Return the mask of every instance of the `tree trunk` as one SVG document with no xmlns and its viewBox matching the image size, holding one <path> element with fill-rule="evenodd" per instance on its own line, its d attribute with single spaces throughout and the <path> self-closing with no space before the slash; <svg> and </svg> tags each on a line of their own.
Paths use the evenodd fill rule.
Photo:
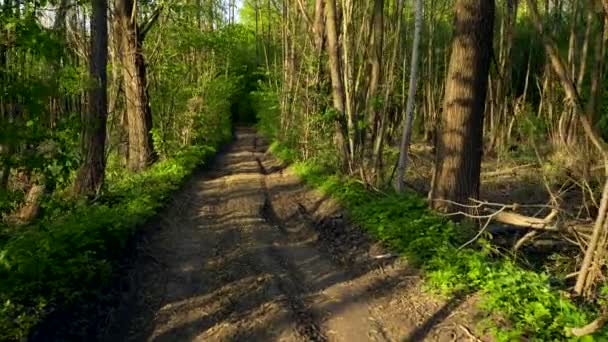
<svg viewBox="0 0 608 342">
<path fill-rule="evenodd" d="M 382 170 L 382 155 L 386 122 L 385 113 L 378 105 L 380 95 L 378 90 L 383 80 L 383 48 L 384 42 L 383 38 L 384 22 L 384 0 L 375 0 L 374 5 L 371 29 L 370 48 L 370 54 L 369 61 L 371 68 L 370 80 L 366 100 L 366 107 L 370 120 L 369 124 L 372 129 L 370 142 L 372 155 L 371 161 L 372 173 L 376 178 L 376 183 L 380 184 L 383 177 Z"/>
<path fill-rule="evenodd" d="M 383 16 L 384 0 L 374 0 L 374 6 L 371 26 L 370 43 L 369 47 L 370 51 L 369 58 L 370 72 L 368 89 L 366 97 L 366 107 L 370 120 L 370 127 L 372 127 L 372 139 L 374 139 L 378 129 L 380 111 L 376 103 L 377 92 L 382 78 L 382 71 L 383 33 Z"/>
<path fill-rule="evenodd" d="M 11 153 L 10 145 L 7 142 L 6 144 L 0 143 L 0 166 L 1 164 L 0 171 L 0 192 L 7 190 L 11 168 L 10 167 L 9 160 Z"/>
<path fill-rule="evenodd" d="M 146 69 L 142 46 L 143 42 L 139 34 L 139 29 L 136 23 L 136 7 L 133 0 L 117 0 L 115 17 L 118 22 L 119 35 L 121 39 L 122 51 L 122 62 L 125 94 L 127 105 L 128 131 L 128 170 L 137 171 L 144 169 L 156 160 L 158 155 L 154 152 L 151 132 L 152 124 L 152 115 L 148 99 Z"/>
<path fill-rule="evenodd" d="M 325 35 L 324 24 L 324 16 L 323 14 L 324 0 L 315 0 L 315 14 L 313 28 L 315 36 L 315 47 L 317 52 L 319 52 L 323 49 L 324 33 Z"/>
<path fill-rule="evenodd" d="M 93 0 L 92 5 L 91 30 L 91 48 L 89 70 L 92 81 L 92 86 L 88 92 L 88 112 L 83 115 L 80 139 L 82 163 L 78 171 L 74 186 L 74 193 L 80 195 L 89 195 L 97 193 L 101 187 L 103 182 L 105 169 L 105 151 L 107 108 L 107 70 L 106 72 L 108 53 L 107 0 Z"/>
<path fill-rule="evenodd" d="M 345 95 L 341 69 L 339 48 L 336 9 L 336 0 L 325 0 L 327 45 L 328 52 L 330 73 L 332 85 L 332 93 L 334 109 L 337 113 L 337 117 L 335 123 L 335 136 L 336 144 L 341 154 L 342 166 L 345 170 L 348 163 L 348 158 L 349 154 L 345 139 L 343 126 L 345 110 Z"/>
<path fill-rule="evenodd" d="M 606 217 L 608 209 L 608 180 L 606 180 L 600 203 L 599 209 L 591 239 L 587 247 L 579 272 L 575 286 L 575 293 L 582 294 L 589 291 L 598 280 L 598 274 L 593 272 L 592 273 L 594 264 L 597 270 L 604 262 L 603 254 L 606 251 L 608 243 L 605 239 L 608 233 L 608 221 Z M 601 94 L 601 88 L 602 62 L 604 58 L 605 42 L 608 37 L 608 32 L 606 31 L 606 21 L 602 19 L 600 27 L 602 33 L 598 37 L 595 45 L 596 51 L 590 91 L 591 95 L 589 100 L 588 107 L 589 115 L 593 120 L 599 116 L 597 104 Z M 608 171 L 608 163 L 605 159 L 605 167 Z"/>
<path fill-rule="evenodd" d="M 454 34 L 452 42 L 452 49 L 445 91 L 444 108 L 440 123 L 435 168 L 435 177 L 431 195 L 432 207 L 444 211 L 451 211 L 456 208 L 443 199 L 466 205 L 471 197 L 478 197 L 479 190 L 484 110 L 491 56 L 495 5 L 493 0 L 457 0 L 455 4 Z"/>
<path fill-rule="evenodd" d="M 400 193 L 404 191 L 404 175 L 407 168 L 409 147 L 412 133 L 413 121 L 414 111 L 413 113 L 417 84 L 418 63 L 419 55 L 419 45 L 422 26 L 423 12 L 422 14 L 423 6 L 422 0 L 416 0 L 416 13 L 414 37 L 412 52 L 411 68 L 409 84 L 408 97 L 406 108 L 406 121 L 403 132 L 400 148 L 400 152 L 398 164 L 396 184 L 396 191 Z"/>
<path fill-rule="evenodd" d="M 512 51 L 515 27 L 517 20 L 517 16 L 519 0 L 507 0 L 505 4 L 506 5 L 505 16 L 502 20 L 501 39 L 499 58 L 497 67 L 499 72 L 496 78 L 496 88 L 491 88 L 495 93 L 495 101 L 488 101 L 491 106 L 494 113 L 495 121 L 494 130 L 490 133 L 492 134 L 490 146 L 490 150 L 495 151 L 500 144 L 508 144 L 509 137 L 507 133 L 511 114 L 510 108 L 508 104 L 509 98 L 509 88 L 512 82 Z"/>
</svg>

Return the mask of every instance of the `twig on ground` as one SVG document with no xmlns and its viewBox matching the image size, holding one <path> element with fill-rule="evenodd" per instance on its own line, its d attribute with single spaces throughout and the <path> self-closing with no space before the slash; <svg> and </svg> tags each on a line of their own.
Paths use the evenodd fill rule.
<svg viewBox="0 0 608 342">
<path fill-rule="evenodd" d="M 514 251 L 518 251 L 523 245 L 534 237 L 538 234 L 538 231 L 536 230 L 532 230 L 523 235 L 516 243 L 513 247 L 512 250 Z"/>
<path fill-rule="evenodd" d="M 386 254 L 377 255 L 373 256 L 369 256 L 373 259 L 386 259 L 399 257 L 399 255 L 391 253 L 388 253 Z"/>
<path fill-rule="evenodd" d="M 483 341 L 471 332 L 469 328 L 461 324 L 458 324 L 459 328 L 464 331 L 465 334 L 474 341 L 479 342 Z"/>
<path fill-rule="evenodd" d="M 465 247 L 469 245 L 475 241 L 484 233 L 491 222 L 493 217 L 489 217 L 484 225 L 478 233 L 471 239 L 462 245 L 456 250 L 459 251 Z M 505 209 L 500 209 L 496 214 L 498 214 Z"/>
</svg>

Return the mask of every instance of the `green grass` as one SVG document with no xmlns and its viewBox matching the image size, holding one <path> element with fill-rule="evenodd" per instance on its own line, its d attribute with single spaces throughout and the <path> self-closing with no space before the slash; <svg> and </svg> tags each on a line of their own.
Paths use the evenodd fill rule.
<svg viewBox="0 0 608 342">
<path fill-rule="evenodd" d="M 349 213 L 352 221 L 424 270 L 426 287 L 447 296 L 463 291 L 480 293 L 480 308 L 489 317 L 484 324 L 499 341 L 519 341 L 525 339 L 533 341 L 608 341 L 608 328 L 592 336 L 577 339 L 569 334 L 569 328 L 581 326 L 593 320 L 597 314 L 597 307 L 577 306 L 563 293 L 551 286 L 549 275 L 522 268 L 507 257 L 497 255 L 489 243 L 483 239 L 458 252 L 458 248 L 471 232 L 471 227 L 454 223 L 428 209 L 425 201 L 418 194 L 410 193 L 399 195 L 393 192 L 382 194 L 368 191 L 361 183 L 334 175 L 310 163 L 300 162 L 293 165 L 295 172 L 309 184 L 336 198 Z M 292 160 L 293 153 L 275 143 L 272 149 L 279 158 Z M 490 319 L 498 315 L 508 322 L 499 326 Z"/>
<path fill-rule="evenodd" d="M 82 202 L 66 201 L 56 198 L 45 204 L 45 217 L 39 222 L 12 233 L 11 237 L 0 246 L 0 340 L 20 340 L 27 337 L 39 322 L 55 308 L 73 305 L 108 285 L 114 262 L 123 254 L 129 240 L 147 221 L 157 213 L 193 170 L 215 153 L 215 148 L 208 146 L 197 146 L 184 149 L 173 157 L 157 163 L 144 172 L 133 174 L 108 172 L 107 189 L 102 198 L 92 204 Z"/>
</svg>

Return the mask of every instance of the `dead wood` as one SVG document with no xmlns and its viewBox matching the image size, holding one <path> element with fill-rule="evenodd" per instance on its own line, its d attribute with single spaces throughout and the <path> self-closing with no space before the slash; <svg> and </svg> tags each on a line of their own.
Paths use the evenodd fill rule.
<svg viewBox="0 0 608 342">
<path fill-rule="evenodd" d="M 18 225 L 24 225 L 32 222 L 38 215 L 40 211 L 41 203 L 45 193 L 45 185 L 33 185 L 30 189 L 27 194 L 23 205 L 14 213 L 8 217 L 7 217 L 6 221 L 11 224 Z"/>
<path fill-rule="evenodd" d="M 608 322 L 608 311 L 605 311 L 600 317 L 588 324 L 582 327 L 578 328 L 572 328 L 571 331 L 572 335 L 579 337 L 589 335 L 602 329 Z"/>
</svg>

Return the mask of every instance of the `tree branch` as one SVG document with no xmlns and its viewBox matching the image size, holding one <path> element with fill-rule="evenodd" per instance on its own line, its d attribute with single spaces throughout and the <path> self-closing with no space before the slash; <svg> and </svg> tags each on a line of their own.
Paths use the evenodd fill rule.
<svg viewBox="0 0 608 342">
<path fill-rule="evenodd" d="M 141 24 L 138 31 L 139 33 L 139 37 L 138 37 L 140 42 L 143 42 L 146 36 L 149 31 L 153 26 L 158 19 L 163 8 L 162 4 L 160 6 L 156 8 L 154 12 L 147 21 Z"/>
<path fill-rule="evenodd" d="M 310 29 L 312 26 L 313 28 L 311 19 L 303 4 L 301 0 L 297 0 L 298 4 L 299 7 L 304 19 L 307 24 L 307 25 Z"/>
</svg>

